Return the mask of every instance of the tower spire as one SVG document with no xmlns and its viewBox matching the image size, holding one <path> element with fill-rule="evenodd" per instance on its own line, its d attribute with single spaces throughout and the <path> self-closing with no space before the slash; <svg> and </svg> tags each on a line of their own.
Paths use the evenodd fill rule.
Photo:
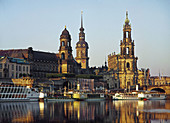
<svg viewBox="0 0 170 123">
<path fill-rule="evenodd" d="M 80 31 L 83 32 L 84 31 L 83 24 L 83 11 L 81 11 L 81 24 Z"/>
<path fill-rule="evenodd" d="M 83 11 L 81 11 L 81 28 L 83 28 Z"/>
<path fill-rule="evenodd" d="M 126 9 L 126 19 L 128 19 L 128 11 Z"/>
<path fill-rule="evenodd" d="M 128 11 L 126 9 L 126 15 L 125 24 L 129 24 L 130 20 L 129 22 L 128 15 Z"/>
</svg>

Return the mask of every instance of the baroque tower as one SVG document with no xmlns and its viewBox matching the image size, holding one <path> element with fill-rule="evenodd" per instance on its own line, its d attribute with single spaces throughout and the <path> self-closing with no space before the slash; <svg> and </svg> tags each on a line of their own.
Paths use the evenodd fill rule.
<svg viewBox="0 0 170 123">
<path fill-rule="evenodd" d="M 78 63 L 81 63 L 81 68 L 83 69 L 87 69 L 89 68 L 89 64 L 88 49 L 89 49 L 88 44 L 85 40 L 85 35 L 83 26 L 83 22 L 82 11 L 81 13 L 81 24 L 79 36 L 79 40 L 76 45 L 76 58 L 75 58 Z"/>
<path fill-rule="evenodd" d="M 115 78 L 119 81 L 119 87 L 122 88 L 128 88 L 130 86 L 136 85 L 137 83 L 138 76 L 137 63 L 137 57 L 135 57 L 134 52 L 134 39 L 132 42 L 131 33 L 131 26 L 130 22 L 128 18 L 128 13 L 126 10 L 126 15 L 125 24 L 123 26 L 123 40 L 120 41 L 120 53 L 116 55 L 115 53 L 108 56 L 108 64 L 109 70 L 113 70 L 115 74 Z"/>
<path fill-rule="evenodd" d="M 73 73 L 73 71 L 71 70 L 73 70 L 72 66 L 73 68 L 72 62 L 71 62 L 73 58 L 72 53 L 71 41 L 71 37 L 67 29 L 66 30 L 66 25 L 65 28 L 60 36 L 60 42 L 59 55 L 60 59 L 59 64 L 60 64 L 59 67 L 59 72 L 62 73 Z"/>
</svg>

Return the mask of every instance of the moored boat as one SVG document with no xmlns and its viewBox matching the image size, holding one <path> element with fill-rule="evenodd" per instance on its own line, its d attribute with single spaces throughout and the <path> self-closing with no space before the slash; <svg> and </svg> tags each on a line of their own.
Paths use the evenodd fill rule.
<svg viewBox="0 0 170 123">
<path fill-rule="evenodd" d="M 39 99 L 40 94 L 37 88 L 31 88 L 28 86 L 23 86 L 7 85 L 0 85 L 0 102 L 15 101 L 38 101 Z"/>
<path fill-rule="evenodd" d="M 114 93 L 116 94 L 112 96 L 112 99 L 115 100 L 138 100 L 138 93 L 137 92 L 133 92 L 131 93 Z"/>
</svg>

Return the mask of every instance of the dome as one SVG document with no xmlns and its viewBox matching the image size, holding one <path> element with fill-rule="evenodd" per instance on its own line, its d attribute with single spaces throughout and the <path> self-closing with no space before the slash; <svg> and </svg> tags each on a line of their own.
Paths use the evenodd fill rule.
<svg viewBox="0 0 170 123">
<path fill-rule="evenodd" d="M 68 30 L 67 31 L 66 26 L 64 30 L 63 29 L 61 36 L 60 34 L 60 39 L 63 38 L 67 38 L 71 39 L 71 37 Z"/>
<path fill-rule="evenodd" d="M 125 20 L 125 23 L 129 23 L 129 19 L 127 17 Z"/>
<path fill-rule="evenodd" d="M 67 29 L 65 28 L 62 33 L 62 35 L 69 35 L 69 33 Z"/>
</svg>

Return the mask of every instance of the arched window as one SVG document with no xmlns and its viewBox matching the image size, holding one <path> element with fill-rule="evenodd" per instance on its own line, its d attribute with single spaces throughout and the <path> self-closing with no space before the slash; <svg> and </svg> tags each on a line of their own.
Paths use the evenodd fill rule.
<svg viewBox="0 0 170 123">
<path fill-rule="evenodd" d="M 128 30 L 126 33 L 126 38 L 128 38 Z"/>
<path fill-rule="evenodd" d="M 63 40 L 62 42 L 62 46 L 65 46 L 65 42 Z"/>
<path fill-rule="evenodd" d="M 127 63 L 127 67 L 129 70 L 130 66 L 130 63 L 128 61 Z"/>
<path fill-rule="evenodd" d="M 67 46 L 70 46 L 70 42 L 67 42 Z"/>
<path fill-rule="evenodd" d="M 128 56 L 129 54 L 129 47 L 127 47 L 127 51 L 126 49 Z"/>
<path fill-rule="evenodd" d="M 61 55 L 61 59 L 65 60 L 63 59 L 65 59 L 65 54 L 63 52 Z"/>
</svg>

